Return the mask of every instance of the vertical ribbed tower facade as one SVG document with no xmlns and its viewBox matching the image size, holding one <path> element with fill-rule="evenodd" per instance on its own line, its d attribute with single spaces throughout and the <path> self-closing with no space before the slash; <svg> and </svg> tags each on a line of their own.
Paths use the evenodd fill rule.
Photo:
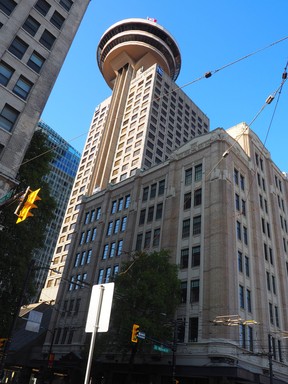
<svg viewBox="0 0 288 384">
<path fill-rule="evenodd" d="M 0 2 L 0 198 L 17 184 L 17 173 L 47 100 L 89 3 L 89 0 L 27 0 L 23 1 L 8 0 Z"/>
<path fill-rule="evenodd" d="M 124 20 L 111 26 L 102 36 L 97 51 L 97 63 L 105 80 L 112 91 L 112 96 L 96 107 L 91 124 L 78 171 L 56 248 L 53 260 L 58 260 L 58 266 L 61 270 L 66 262 L 73 232 L 78 229 L 77 218 L 84 201 L 96 192 L 102 191 L 139 173 L 167 160 L 172 151 L 193 138 L 209 131 L 209 119 L 174 82 L 179 74 L 181 63 L 180 51 L 173 37 L 160 25 L 147 19 L 135 19 Z M 41 295 L 41 301 L 55 299 L 58 289 L 59 276 L 51 275 L 47 280 Z"/>
</svg>

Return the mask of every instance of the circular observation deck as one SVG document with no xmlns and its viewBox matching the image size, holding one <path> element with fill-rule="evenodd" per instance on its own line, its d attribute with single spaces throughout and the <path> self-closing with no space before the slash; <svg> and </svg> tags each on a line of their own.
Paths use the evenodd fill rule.
<svg viewBox="0 0 288 384">
<path fill-rule="evenodd" d="M 102 74 L 109 87 L 113 89 L 113 82 L 119 69 L 129 62 L 137 69 L 143 65 L 145 70 L 150 66 L 156 63 L 175 81 L 179 74 L 181 66 L 181 58 L 180 51 L 177 44 L 169 32 L 155 22 L 144 19 L 136 18 L 132 18 L 123 20 L 111 26 L 101 37 L 97 50 L 97 63 Z"/>
</svg>

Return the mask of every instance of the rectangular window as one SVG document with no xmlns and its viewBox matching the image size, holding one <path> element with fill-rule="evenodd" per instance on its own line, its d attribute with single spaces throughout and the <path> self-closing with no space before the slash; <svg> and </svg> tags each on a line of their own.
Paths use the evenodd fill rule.
<svg viewBox="0 0 288 384">
<path fill-rule="evenodd" d="M 136 245 L 135 247 L 137 251 L 142 249 L 142 246 L 143 234 L 141 233 L 137 235 Z"/>
<path fill-rule="evenodd" d="M 118 233 L 120 225 L 120 219 L 116 219 L 118 220 L 115 220 L 114 226 L 114 230 L 113 233 L 116 234 Z"/>
<path fill-rule="evenodd" d="M 118 201 L 118 211 L 121 211 L 123 209 L 124 199 L 122 198 L 121 197 Z"/>
<path fill-rule="evenodd" d="M 59 2 L 62 7 L 66 10 L 69 11 L 71 8 L 73 4 L 73 1 L 71 0 L 60 0 Z"/>
<path fill-rule="evenodd" d="M 143 187 L 142 201 L 147 201 L 149 192 L 149 187 L 145 187 L 144 189 Z"/>
<path fill-rule="evenodd" d="M 118 241 L 117 247 L 116 256 L 120 256 L 122 252 L 123 246 L 123 241 L 122 239 Z"/>
<path fill-rule="evenodd" d="M 145 222 L 146 213 L 146 209 L 142 209 L 140 212 L 139 223 L 139 225 L 143 225 Z"/>
<path fill-rule="evenodd" d="M 114 241 L 112 244 L 111 242 L 109 257 L 112 258 L 115 256 L 116 250 L 116 244 Z"/>
<path fill-rule="evenodd" d="M 240 198 L 238 194 L 236 192 L 235 197 L 235 206 L 236 210 L 238 210 L 239 212 L 240 208 Z"/>
<path fill-rule="evenodd" d="M 188 268 L 189 251 L 189 249 L 187 248 L 181 250 L 180 267 L 181 269 L 185 269 Z"/>
<path fill-rule="evenodd" d="M 248 288 L 246 291 L 246 295 L 247 309 L 250 312 L 252 312 L 251 296 L 251 292 Z"/>
<path fill-rule="evenodd" d="M 100 269 L 98 275 L 98 277 L 97 284 L 101 284 L 103 282 L 104 270 L 105 269 Z"/>
<path fill-rule="evenodd" d="M 149 207 L 148 211 L 147 220 L 148 223 L 153 221 L 154 211 L 154 206 L 150 206 L 152 207 Z"/>
<path fill-rule="evenodd" d="M 50 20 L 50 21 L 54 26 L 60 30 L 61 29 L 63 24 L 65 20 L 65 19 L 59 12 L 55 11 L 52 16 Z"/>
<path fill-rule="evenodd" d="M 242 252 L 238 251 L 238 270 L 239 272 L 243 272 L 243 256 Z"/>
<path fill-rule="evenodd" d="M 106 236 L 110 236 L 112 233 L 113 225 L 113 221 L 110 221 L 108 224 L 107 229 Z"/>
<path fill-rule="evenodd" d="M 158 220 L 162 218 L 163 204 L 164 203 L 159 203 L 158 205 L 157 203 L 156 210 L 155 220 Z"/>
<path fill-rule="evenodd" d="M 110 245 L 106 244 L 104 246 L 102 257 L 103 260 L 107 259 L 108 254 L 109 246 Z"/>
<path fill-rule="evenodd" d="M 9 16 L 12 12 L 13 11 L 17 4 L 14 0 L 0 0 L 0 10 L 2 10 L 5 14 Z"/>
<path fill-rule="evenodd" d="M 35 51 L 34 51 L 30 57 L 27 63 L 27 65 L 31 68 L 36 72 L 39 73 L 45 61 L 45 59 L 39 54 Z"/>
<path fill-rule="evenodd" d="M 198 206 L 202 204 L 202 189 L 198 189 L 194 191 L 194 207 Z"/>
<path fill-rule="evenodd" d="M 191 317 L 193 318 L 189 318 L 189 341 L 192 342 L 197 342 L 198 340 L 198 326 L 199 320 L 198 322 L 198 317 Z"/>
<path fill-rule="evenodd" d="M 237 221 L 236 225 L 237 239 L 240 240 L 242 239 L 241 230 L 241 223 Z"/>
<path fill-rule="evenodd" d="M 241 285 L 239 285 L 239 302 L 240 308 L 244 309 L 245 308 L 244 297 L 244 287 Z"/>
<path fill-rule="evenodd" d="M 199 164 L 195 166 L 195 174 L 194 178 L 195 182 L 197 182 L 201 180 L 202 178 L 202 164 Z"/>
<path fill-rule="evenodd" d="M 127 222 L 127 216 L 125 216 L 122 218 L 121 225 L 121 232 L 124 232 L 126 230 Z"/>
<path fill-rule="evenodd" d="M 48 12 L 51 6 L 46 0 L 38 0 L 36 4 L 34 5 L 35 9 L 37 9 L 43 16 L 47 16 L 46 15 Z"/>
<path fill-rule="evenodd" d="M 94 241 L 96 238 L 97 232 L 97 228 L 95 228 L 97 227 L 93 228 L 91 237 L 91 241 Z"/>
<path fill-rule="evenodd" d="M 182 301 L 179 301 L 183 304 L 187 302 L 187 281 L 182 281 L 180 284 L 180 300 Z"/>
<path fill-rule="evenodd" d="M 56 39 L 56 37 L 51 33 L 47 30 L 45 29 L 40 39 L 39 38 L 39 42 L 43 45 L 49 50 L 50 50 L 53 44 Z"/>
<path fill-rule="evenodd" d="M 193 218 L 193 235 L 197 235 L 201 233 L 201 216 L 197 216 Z"/>
<path fill-rule="evenodd" d="M 248 245 L 248 232 L 246 227 L 244 225 L 243 228 L 243 239 L 245 244 Z"/>
<path fill-rule="evenodd" d="M 161 180 L 160 182 L 159 180 L 158 191 L 158 196 L 160 196 L 164 194 L 165 186 L 165 180 Z"/>
<path fill-rule="evenodd" d="M 200 248 L 201 250 L 200 245 L 192 247 L 192 253 L 191 268 L 196 267 L 200 265 L 200 252 L 201 254 L 200 250 Z"/>
<path fill-rule="evenodd" d="M 191 192 L 189 192 L 184 195 L 184 200 L 183 209 L 186 210 L 191 208 L 191 202 L 192 198 L 191 196 Z"/>
<path fill-rule="evenodd" d="M 4 62 L 2 60 L 0 63 L 0 84 L 4 85 L 5 86 L 7 85 L 14 72 L 14 69 Z"/>
<path fill-rule="evenodd" d="M 246 255 L 245 258 L 245 273 L 248 278 L 250 275 L 250 270 L 249 259 Z"/>
<path fill-rule="evenodd" d="M 24 23 L 22 27 L 27 32 L 34 37 L 40 26 L 40 23 L 35 19 L 31 16 L 28 16 L 28 17 Z"/>
<path fill-rule="evenodd" d="M 129 195 L 128 194 L 125 198 L 125 202 L 124 207 L 125 209 L 129 208 L 131 200 L 131 196 Z"/>
<path fill-rule="evenodd" d="M 182 227 L 182 238 L 186 238 L 189 237 L 190 233 L 190 219 L 185 219 L 187 220 L 183 220 Z"/>
<path fill-rule="evenodd" d="M 188 168 L 190 169 L 185 170 L 185 185 L 191 185 L 192 183 L 192 168 Z"/>
<path fill-rule="evenodd" d="M 155 247 L 159 246 L 160 240 L 160 228 L 158 228 L 154 230 L 153 239 L 153 247 Z"/>
<path fill-rule="evenodd" d="M 190 299 L 190 303 L 198 303 L 199 301 L 199 296 L 200 290 L 199 283 L 199 279 L 195 280 L 192 280 L 191 282 Z"/>
<path fill-rule="evenodd" d="M 157 184 L 155 183 L 151 185 L 150 194 L 150 199 L 154 198 L 156 196 L 157 188 Z"/>
<path fill-rule="evenodd" d="M 144 244 L 144 248 L 148 248 L 150 247 L 151 239 L 151 231 L 147 231 L 145 234 Z"/>
<path fill-rule="evenodd" d="M 238 170 L 234 169 L 234 181 L 237 186 L 239 183 L 239 174 Z"/>
<path fill-rule="evenodd" d="M 24 77 L 22 76 L 20 76 L 18 80 L 13 89 L 13 92 L 23 99 L 26 100 L 27 97 L 33 85 L 33 83 Z"/>
<path fill-rule="evenodd" d="M 1 127 L 9 132 L 11 132 L 12 129 L 18 117 L 20 112 L 15 109 L 8 104 L 5 104 L 0 114 L 0 127 Z"/>
<path fill-rule="evenodd" d="M 17 57 L 17 58 L 22 59 L 22 58 L 26 51 L 28 47 L 28 44 L 18 37 L 16 37 L 13 41 L 8 49 L 11 53 Z"/>
</svg>

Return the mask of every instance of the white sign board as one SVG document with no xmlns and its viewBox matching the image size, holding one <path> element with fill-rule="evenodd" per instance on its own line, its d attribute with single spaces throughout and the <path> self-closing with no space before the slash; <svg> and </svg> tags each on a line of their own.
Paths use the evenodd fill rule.
<svg viewBox="0 0 288 384">
<path fill-rule="evenodd" d="M 106 284 L 93 285 L 90 301 L 89 309 L 87 318 L 85 331 L 86 333 L 93 332 L 96 328 L 97 332 L 108 332 L 111 310 L 113 297 L 114 287 L 114 283 L 108 283 Z M 96 323 L 98 318 L 98 324 Z"/>
<path fill-rule="evenodd" d="M 33 310 L 29 312 L 28 320 L 26 324 L 25 330 L 33 332 L 39 332 L 41 322 L 43 314 L 43 313 Z"/>
</svg>

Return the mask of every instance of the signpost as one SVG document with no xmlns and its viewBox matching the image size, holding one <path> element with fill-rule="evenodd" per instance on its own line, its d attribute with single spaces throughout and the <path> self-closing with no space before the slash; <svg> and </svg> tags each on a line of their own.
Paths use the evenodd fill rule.
<svg viewBox="0 0 288 384">
<path fill-rule="evenodd" d="M 88 359 L 84 384 L 88 384 L 89 382 L 91 368 L 94 348 L 97 332 L 107 332 L 109 328 L 109 324 L 112 304 L 114 288 L 114 283 L 106 283 L 108 284 L 95 285 L 93 286 L 90 301 L 89 309 L 86 324 L 85 332 L 88 333 L 92 333 L 92 334 Z"/>
</svg>

